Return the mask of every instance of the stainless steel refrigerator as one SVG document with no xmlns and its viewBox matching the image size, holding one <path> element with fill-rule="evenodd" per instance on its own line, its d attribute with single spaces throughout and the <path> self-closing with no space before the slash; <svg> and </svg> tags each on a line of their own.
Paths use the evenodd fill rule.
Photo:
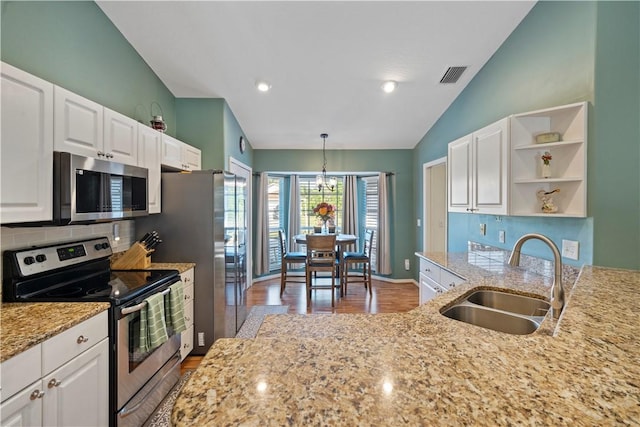
<svg viewBox="0 0 640 427">
<path fill-rule="evenodd" d="M 195 262 L 194 293 L 194 349 L 192 354 L 203 356 L 215 340 L 224 337 L 234 337 L 246 318 L 246 291 L 247 287 L 246 242 L 247 237 L 246 208 L 246 180 L 230 173 L 217 170 L 182 173 L 162 172 L 162 213 L 136 219 L 136 235 L 138 239 L 148 232 L 156 229 L 162 242 L 152 254 L 152 262 Z"/>
</svg>

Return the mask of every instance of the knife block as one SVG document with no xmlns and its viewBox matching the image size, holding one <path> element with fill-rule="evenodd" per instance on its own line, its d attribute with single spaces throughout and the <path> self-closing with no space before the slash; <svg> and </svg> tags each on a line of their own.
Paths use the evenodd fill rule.
<svg viewBox="0 0 640 427">
<path fill-rule="evenodd" d="M 151 258 L 149 255 L 154 251 L 146 249 L 140 242 L 135 242 L 128 250 L 114 261 L 112 262 L 111 267 L 113 269 L 127 270 L 138 269 L 146 269 L 150 267 L 151 263 Z"/>
</svg>

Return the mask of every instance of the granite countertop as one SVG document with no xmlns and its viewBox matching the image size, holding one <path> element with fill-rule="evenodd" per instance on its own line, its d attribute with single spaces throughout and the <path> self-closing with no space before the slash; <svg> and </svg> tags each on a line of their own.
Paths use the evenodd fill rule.
<svg viewBox="0 0 640 427">
<path fill-rule="evenodd" d="M 2 303 L 0 310 L 0 363 L 56 335 L 109 308 L 110 303 L 83 303 Z M 152 263 L 149 269 L 173 269 L 183 273 L 188 270 L 195 267 L 195 263 Z"/>
<path fill-rule="evenodd" d="M 166 263 L 152 262 L 149 269 L 161 269 L 178 270 L 180 274 L 181 274 L 196 266 L 196 263 L 183 263 L 185 262 L 177 263 Z"/>
<path fill-rule="evenodd" d="M 499 288 L 526 294 L 549 296 L 550 279 L 522 268 L 512 268 L 497 259 L 477 254 L 420 254 L 465 277 L 465 283 L 409 312 L 396 314 L 268 315 L 255 339 L 220 339 L 213 345 L 178 397 L 172 413 L 173 425 L 471 425 L 639 425 L 640 416 L 640 331 L 639 272 L 586 266 L 582 268 L 558 324 L 549 313 L 538 331 L 530 335 L 510 335 L 469 325 L 440 316 L 440 309 L 476 287 Z"/>
<path fill-rule="evenodd" d="M 94 316 L 110 307 L 110 303 L 3 303 L 0 308 L 0 363 L 16 355 Z"/>
</svg>

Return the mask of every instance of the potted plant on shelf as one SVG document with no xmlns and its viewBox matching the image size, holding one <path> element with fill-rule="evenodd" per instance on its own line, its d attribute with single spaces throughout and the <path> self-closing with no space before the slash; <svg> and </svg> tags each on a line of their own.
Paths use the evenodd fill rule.
<svg viewBox="0 0 640 427">
<path fill-rule="evenodd" d="M 547 178 L 551 177 L 550 161 L 552 160 L 552 156 L 550 152 L 549 151 L 545 151 L 543 155 L 541 157 L 543 164 L 542 162 L 541 169 L 541 175 L 543 178 Z"/>
</svg>

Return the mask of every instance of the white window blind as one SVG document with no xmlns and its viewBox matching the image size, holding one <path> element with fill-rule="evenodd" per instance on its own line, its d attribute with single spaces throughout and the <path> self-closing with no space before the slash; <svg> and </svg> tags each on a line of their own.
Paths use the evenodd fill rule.
<svg viewBox="0 0 640 427">
<path fill-rule="evenodd" d="M 365 228 L 374 230 L 374 236 L 371 257 L 371 264 L 372 270 L 376 271 L 377 264 L 376 259 L 378 227 L 378 215 L 379 211 L 378 190 L 378 179 L 377 175 L 372 177 L 363 177 L 364 187 L 364 192 L 365 222 L 364 224 Z"/>
</svg>

